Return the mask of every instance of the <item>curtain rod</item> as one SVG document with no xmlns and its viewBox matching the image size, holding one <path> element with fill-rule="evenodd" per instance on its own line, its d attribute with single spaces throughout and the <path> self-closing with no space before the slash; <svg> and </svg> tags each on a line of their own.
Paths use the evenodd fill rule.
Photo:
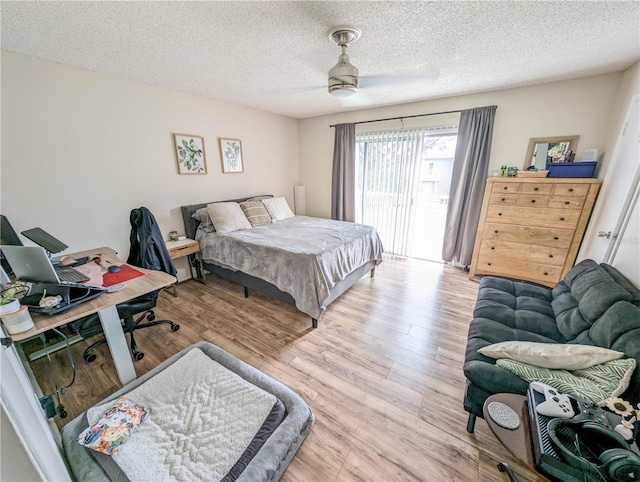
<svg viewBox="0 0 640 482">
<path fill-rule="evenodd" d="M 453 110 L 451 111 L 447 111 L 431 113 L 414 115 L 405 116 L 401 116 L 386 118 L 371 120 L 355 122 L 353 123 L 354 125 L 361 124 L 394 120 L 400 120 L 419 117 L 448 114 L 453 113 L 459 113 L 464 110 Z M 336 124 L 328 126 L 332 128 L 336 126 Z"/>
</svg>

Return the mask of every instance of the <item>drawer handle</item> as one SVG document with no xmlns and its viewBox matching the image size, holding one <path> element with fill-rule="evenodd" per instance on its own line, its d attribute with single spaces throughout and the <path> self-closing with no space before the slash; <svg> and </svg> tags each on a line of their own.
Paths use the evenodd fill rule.
<svg viewBox="0 0 640 482">
<path fill-rule="evenodd" d="M 503 189 L 506 190 L 509 188 L 506 186 L 504 186 Z"/>
<path fill-rule="evenodd" d="M 555 240 L 559 240 L 559 237 L 555 236 L 554 239 Z"/>
<path fill-rule="evenodd" d="M 498 213 L 498 216 L 502 216 L 502 213 Z"/>
<path fill-rule="evenodd" d="M 553 258 L 555 256 L 551 254 L 550 253 L 549 258 Z"/>
<path fill-rule="evenodd" d="M 538 191 L 539 189 L 540 188 L 536 187 L 535 186 L 534 191 Z"/>
<path fill-rule="evenodd" d="M 534 203 L 537 201 L 534 199 L 530 201 L 533 203 Z"/>
<path fill-rule="evenodd" d="M 566 218 L 562 217 L 561 216 L 560 221 L 565 221 L 565 219 Z"/>
<path fill-rule="evenodd" d="M 501 201 L 504 201 L 502 202 L 506 201 L 506 198 L 501 198 Z"/>
<path fill-rule="evenodd" d="M 497 234 L 498 234 L 498 230 L 495 230 L 494 233 Z"/>
<path fill-rule="evenodd" d="M 569 201 L 565 201 L 564 203 L 565 205 L 569 205 L 571 203 Z"/>
<path fill-rule="evenodd" d="M 491 266 L 492 263 L 490 262 L 489 261 L 488 266 Z"/>
<path fill-rule="evenodd" d="M 491 250 L 495 250 L 495 246 L 494 248 L 492 245 Z"/>
<path fill-rule="evenodd" d="M 545 277 L 546 276 L 548 275 L 548 272 L 545 272 L 543 273 Z"/>
<path fill-rule="evenodd" d="M 568 192 L 569 191 L 570 192 L 574 192 L 574 188 L 569 188 Z"/>
</svg>

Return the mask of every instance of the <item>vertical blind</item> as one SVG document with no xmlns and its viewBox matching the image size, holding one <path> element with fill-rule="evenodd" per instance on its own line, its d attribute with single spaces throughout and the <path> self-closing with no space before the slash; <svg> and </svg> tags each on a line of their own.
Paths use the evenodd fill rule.
<svg viewBox="0 0 640 482">
<path fill-rule="evenodd" d="M 387 252 L 400 255 L 406 255 L 413 225 L 411 204 L 417 190 L 423 142 L 428 129 L 421 128 L 358 134 L 356 138 L 357 181 L 356 192 L 356 221 L 376 227 Z"/>
</svg>

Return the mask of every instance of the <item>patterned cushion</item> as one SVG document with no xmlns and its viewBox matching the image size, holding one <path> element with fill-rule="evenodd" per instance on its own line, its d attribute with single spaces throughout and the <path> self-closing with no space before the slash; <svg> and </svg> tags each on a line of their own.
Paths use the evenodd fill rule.
<svg viewBox="0 0 640 482">
<path fill-rule="evenodd" d="M 627 388 L 636 365 L 636 360 L 632 358 L 626 358 L 607 362 L 584 369 L 571 371 L 549 369 L 507 359 L 497 360 L 497 365 L 517 375 L 528 382 L 535 381 L 542 382 L 562 392 L 578 397 L 596 404 L 602 404 L 603 400 L 621 395 Z"/>
<path fill-rule="evenodd" d="M 270 216 L 263 203 L 259 201 L 246 201 L 240 203 L 240 206 L 250 224 L 254 226 L 272 223 L 272 220 Z"/>
<path fill-rule="evenodd" d="M 273 221 L 278 221 L 286 219 L 294 216 L 294 214 L 289 207 L 284 197 L 277 197 L 279 198 L 263 199 L 262 201 Z"/>
<path fill-rule="evenodd" d="M 215 232 L 215 228 L 213 224 L 209 215 L 206 207 L 197 210 L 190 216 L 199 222 L 198 229 L 201 229 L 208 233 Z"/>
<path fill-rule="evenodd" d="M 222 234 L 252 227 L 237 202 L 220 202 L 207 205 L 207 210 L 215 228 L 218 233 Z"/>
<path fill-rule="evenodd" d="M 148 415 L 149 411 L 146 407 L 141 406 L 124 396 L 117 399 L 112 407 L 106 411 L 104 415 L 95 423 L 82 432 L 78 437 L 78 443 L 96 451 L 110 455 L 115 454 L 122 445 L 127 442 L 131 435 L 141 423 L 145 420 Z"/>
</svg>

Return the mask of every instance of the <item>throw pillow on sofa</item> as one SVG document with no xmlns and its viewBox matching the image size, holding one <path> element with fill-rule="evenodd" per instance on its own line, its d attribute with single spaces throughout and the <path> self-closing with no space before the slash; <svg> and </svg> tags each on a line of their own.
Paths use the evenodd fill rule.
<svg viewBox="0 0 640 482">
<path fill-rule="evenodd" d="M 575 370 L 586 368 L 623 357 L 625 353 L 591 345 L 544 343 L 521 341 L 506 341 L 487 346 L 478 350 L 478 352 L 488 357 L 496 359 L 508 359 L 530 364 L 539 367 L 554 369 Z"/>
</svg>

